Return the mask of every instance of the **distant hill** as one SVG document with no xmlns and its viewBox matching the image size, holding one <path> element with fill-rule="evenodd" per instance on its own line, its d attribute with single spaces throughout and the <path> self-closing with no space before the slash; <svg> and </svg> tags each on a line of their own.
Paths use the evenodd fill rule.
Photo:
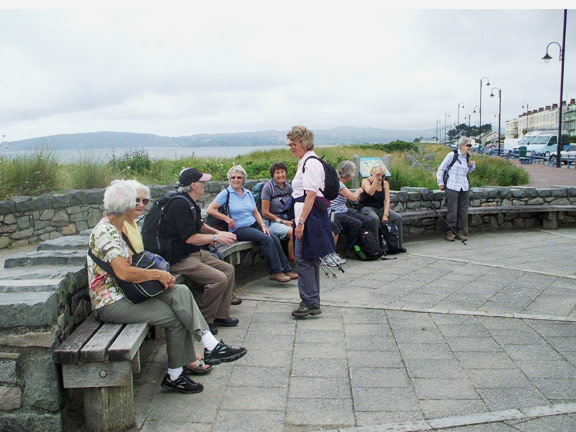
<svg viewBox="0 0 576 432">
<path fill-rule="evenodd" d="M 48 147 L 54 150 L 75 149 L 120 148 L 173 147 L 241 146 L 255 146 L 286 145 L 286 131 L 265 130 L 264 131 L 233 133 L 197 134 L 188 136 L 170 137 L 148 134 L 121 132 L 102 132 L 67 134 L 40 137 L 17 141 L 7 142 L 11 150 L 32 150 L 42 147 Z M 319 145 L 341 145 L 367 143 L 385 143 L 396 140 L 412 141 L 416 138 L 433 136 L 435 130 L 388 130 L 373 128 L 362 128 L 342 127 L 338 128 L 315 130 L 315 143 Z"/>
</svg>

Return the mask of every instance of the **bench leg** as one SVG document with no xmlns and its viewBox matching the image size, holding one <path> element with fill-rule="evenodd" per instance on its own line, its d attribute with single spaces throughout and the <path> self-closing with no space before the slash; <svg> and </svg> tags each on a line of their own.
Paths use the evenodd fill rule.
<svg viewBox="0 0 576 432">
<path fill-rule="evenodd" d="M 543 222 L 543 229 L 557 229 L 558 227 L 557 213 L 555 212 L 550 212 L 545 214 Z"/>
<path fill-rule="evenodd" d="M 113 432 L 124 431 L 135 425 L 135 415 L 133 391 L 132 385 L 128 386 L 118 387 L 87 388 L 83 389 L 84 403 L 84 410 L 86 426 L 89 431 L 96 432 Z"/>
</svg>

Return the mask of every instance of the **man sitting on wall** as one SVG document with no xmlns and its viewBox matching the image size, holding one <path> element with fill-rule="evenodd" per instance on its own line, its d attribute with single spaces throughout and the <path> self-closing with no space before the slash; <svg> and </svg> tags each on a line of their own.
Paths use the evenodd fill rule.
<svg viewBox="0 0 576 432">
<path fill-rule="evenodd" d="M 164 229 L 170 245 L 170 263 L 172 272 L 182 274 L 197 283 L 203 285 L 204 289 L 197 302 L 199 308 L 214 335 L 217 331 L 217 326 L 232 327 L 239 323 L 239 319 L 230 317 L 230 308 L 235 282 L 235 270 L 233 266 L 215 258 L 206 250 L 201 247 L 207 245 L 213 245 L 218 242 L 228 245 L 232 244 L 236 239 L 236 235 L 229 232 L 219 231 L 205 224 L 201 216 L 201 210 L 197 201 L 204 194 L 206 182 L 211 179 L 211 175 L 201 173 L 197 168 L 188 168 L 180 171 L 178 192 L 187 199 L 176 199 L 172 200 L 166 211 Z"/>
</svg>

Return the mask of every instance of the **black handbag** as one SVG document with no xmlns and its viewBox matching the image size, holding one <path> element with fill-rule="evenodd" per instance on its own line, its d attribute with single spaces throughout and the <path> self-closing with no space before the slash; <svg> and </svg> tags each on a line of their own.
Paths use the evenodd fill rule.
<svg viewBox="0 0 576 432">
<path fill-rule="evenodd" d="M 220 231 L 228 231 L 228 224 L 224 221 L 217 218 L 211 215 L 208 215 L 204 222 L 211 227 Z M 219 207 L 218 211 L 222 214 L 229 216 L 229 201 L 230 193 L 227 189 L 227 196 L 225 204 Z"/>
<path fill-rule="evenodd" d="M 161 293 L 165 288 L 159 281 L 153 280 L 142 282 L 129 282 L 118 278 L 115 274 L 110 264 L 106 263 L 95 256 L 90 248 L 87 253 L 95 263 L 113 277 L 116 283 L 121 290 L 128 301 L 134 304 L 140 303 Z M 170 272 L 170 268 L 169 263 L 160 256 L 147 251 L 132 255 L 132 266 L 145 269 L 156 269 Z M 127 244 L 134 253 L 135 251 L 123 232 L 123 236 Z"/>
</svg>

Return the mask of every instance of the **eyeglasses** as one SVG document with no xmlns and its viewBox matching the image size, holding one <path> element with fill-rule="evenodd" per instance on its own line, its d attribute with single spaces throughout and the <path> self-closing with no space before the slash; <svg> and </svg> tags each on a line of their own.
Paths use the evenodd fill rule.
<svg viewBox="0 0 576 432">
<path fill-rule="evenodd" d="M 232 180 L 241 179 L 239 180 L 243 179 L 243 176 L 231 176 L 230 179 Z"/>
<path fill-rule="evenodd" d="M 291 148 L 295 148 L 297 144 L 295 143 L 289 143 L 287 146 Z"/>
<path fill-rule="evenodd" d="M 137 204 L 141 202 L 142 202 L 143 205 L 148 205 L 150 201 L 150 199 L 146 198 L 142 199 L 140 198 L 136 198 L 136 202 Z"/>
<path fill-rule="evenodd" d="M 467 144 L 464 146 L 468 147 L 472 147 L 472 144 Z"/>
</svg>

